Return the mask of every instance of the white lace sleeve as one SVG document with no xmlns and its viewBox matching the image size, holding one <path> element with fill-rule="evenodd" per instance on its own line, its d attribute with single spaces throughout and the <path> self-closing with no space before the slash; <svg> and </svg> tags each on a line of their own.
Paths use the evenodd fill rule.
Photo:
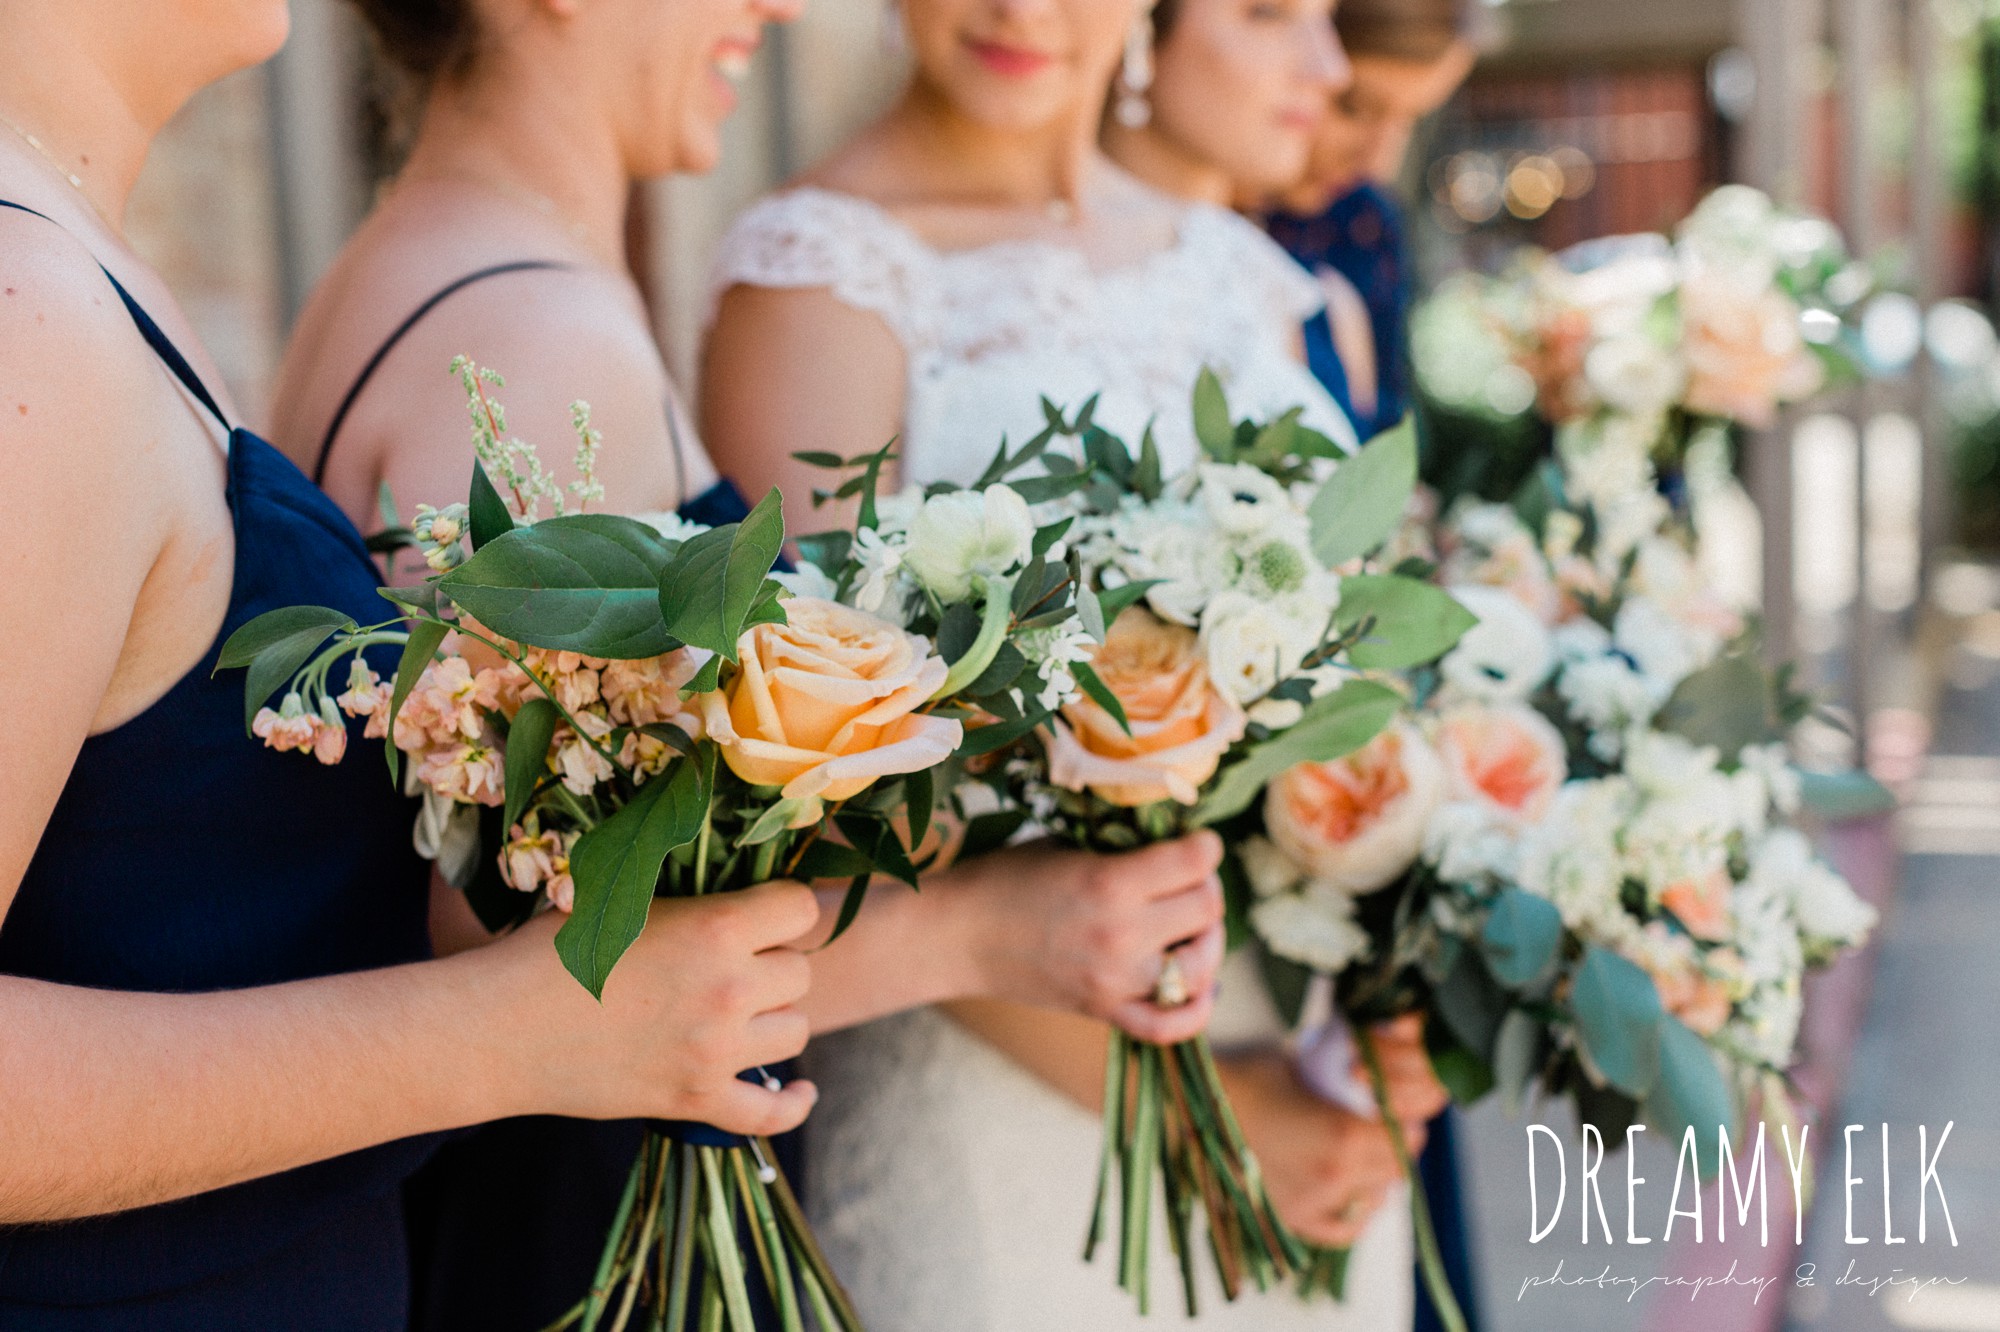
<svg viewBox="0 0 2000 1332">
<path fill-rule="evenodd" d="M 713 264 L 705 324 L 713 319 L 720 296 L 732 285 L 749 285 L 776 288 L 826 288 L 843 303 L 881 316 L 907 348 L 926 345 L 927 251 L 891 217 L 866 200 L 822 189 L 802 188 L 766 197 L 742 214 L 725 235 Z"/>
</svg>

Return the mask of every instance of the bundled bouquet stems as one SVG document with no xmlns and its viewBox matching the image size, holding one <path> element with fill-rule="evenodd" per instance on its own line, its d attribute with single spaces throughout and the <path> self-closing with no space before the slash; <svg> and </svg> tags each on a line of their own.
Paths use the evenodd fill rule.
<svg viewBox="0 0 2000 1332">
<path fill-rule="evenodd" d="M 1150 1312 L 1149 1264 L 1155 1179 L 1164 1187 L 1169 1239 L 1181 1272 L 1185 1305 L 1191 1318 L 1198 1311 L 1189 1223 L 1198 1202 L 1208 1219 L 1212 1251 L 1226 1296 L 1233 1300 L 1248 1280 L 1264 1291 L 1306 1265 L 1308 1250 L 1279 1220 L 1232 1111 L 1205 1035 L 1167 1047 L 1139 1040 L 1114 1029 L 1107 1057 L 1104 1114 L 1106 1123 L 1096 1202 L 1083 1257 L 1091 1261 L 1103 1237 L 1115 1166 L 1120 1219 L 1119 1286 L 1135 1297 L 1142 1313 Z"/>
</svg>

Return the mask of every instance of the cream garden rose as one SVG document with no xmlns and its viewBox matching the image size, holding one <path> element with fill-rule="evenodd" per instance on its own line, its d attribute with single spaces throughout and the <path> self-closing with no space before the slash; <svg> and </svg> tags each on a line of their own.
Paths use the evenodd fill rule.
<svg viewBox="0 0 2000 1332">
<path fill-rule="evenodd" d="M 1359 751 L 1332 762 L 1300 764 L 1280 776 L 1267 788 L 1264 811 L 1267 830 L 1273 842 L 1314 880 L 1353 893 L 1371 892 L 1393 881 L 1416 859 L 1422 847 L 1426 825 L 1444 796 L 1444 770 L 1435 752 L 1414 727 L 1401 723 L 1383 731 Z"/>
<path fill-rule="evenodd" d="M 1164 621 L 1134 606 L 1121 613 L 1092 657 L 1092 666 L 1123 707 L 1130 726 L 1129 736 L 1108 711 L 1086 697 L 1066 705 L 1052 723 L 1048 745 L 1050 782 L 1067 790 L 1090 790 L 1115 805 L 1136 806 L 1169 800 L 1191 805 L 1231 744 L 1242 736 L 1246 719 L 1240 706 L 1213 684 L 1195 630 Z"/>
<path fill-rule="evenodd" d="M 879 618 L 831 601 L 795 596 L 784 603 L 788 623 L 754 625 L 739 642 L 739 667 L 723 689 L 700 697 L 703 722 L 730 769 L 750 784 L 781 787 L 786 798 L 840 800 L 857 794 L 879 778 L 933 767 L 955 751 L 962 739 L 961 723 L 918 713 L 944 682 L 949 668 L 925 640 Z"/>
</svg>

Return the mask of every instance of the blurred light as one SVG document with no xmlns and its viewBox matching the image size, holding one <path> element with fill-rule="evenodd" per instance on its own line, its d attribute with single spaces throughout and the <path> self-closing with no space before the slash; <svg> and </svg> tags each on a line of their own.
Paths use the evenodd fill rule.
<svg viewBox="0 0 2000 1332">
<path fill-rule="evenodd" d="M 1580 198 L 1590 192 L 1596 181 L 1596 166 L 1588 154 L 1575 146 L 1564 145 L 1553 148 L 1547 158 L 1558 170 L 1562 182 L 1561 193 L 1563 198 L 1572 200 Z"/>
<path fill-rule="evenodd" d="M 1992 360 L 2000 344 L 1992 324 L 1981 310 L 1965 301 L 1946 301 L 1935 305 L 1926 317 L 1925 342 L 1932 357 L 1945 368 L 1960 372 L 1973 370 Z"/>
<path fill-rule="evenodd" d="M 1871 299 L 1862 312 L 1860 331 L 1862 346 L 1867 360 L 1878 369 L 1893 373 L 1907 369 L 1922 348 L 1925 330 L 1921 307 L 1914 298 L 1902 292 L 1883 292 Z"/>
<path fill-rule="evenodd" d="M 1757 72 L 1754 59 L 1741 47 L 1732 47 L 1719 52 L 1709 63 L 1707 79 L 1710 98 L 1717 111 L 1726 121 L 1739 122 L 1747 119 L 1753 107 L 1757 84 Z"/>
<path fill-rule="evenodd" d="M 1857 261 L 1848 264 L 1830 277 L 1825 284 L 1825 291 L 1828 298 L 1841 307 L 1849 306 L 1862 299 L 1874 285 L 1873 274 L 1865 264 Z"/>
<path fill-rule="evenodd" d="M 1524 220 L 1532 220 L 1545 214 L 1562 195 L 1562 173 L 1548 157 L 1532 155 L 1520 159 L 1509 170 L 1506 180 L 1506 206 L 1509 213 Z"/>
<path fill-rule="evenodd" d="M 1522 366 L 1508 364 L 1496 369 L 1488 378 L 1484 386 L 1484 396 L 1487 404 L 1494 412 L 1507 416 L 1518 416 L 1533 406 L 1536 398 L 1536 386 L 1533 378 Z"/>
<path fill-rule="evenodd" d="M 1836 341 L 1841 329 L 1841 319 L 1832 311 L 1816 308 L 1808 308 L 1800 312 L 1799 321 L 1801 336 L 1809 343 L 1816 345 L 1829 345 Z"/>
<path fill-rule="evenodd" d="M 2000 602 L 2000 575 L 1979 564 L 1964 562 L 1944 564 L 1933 577 L 1932 598 L 1938 609 L 1948 615 L 1966 617 L 1991 609 Z"/>
<path fill-rule="evenodd" d="M 1447 162 L 1448 201 L 1452 211 L 1470 223 L 1485 223 L 1497 215 L 1502 205 L 1502 182 L 1496 166 L 1487 154 L 1464 151 Z"/>
</svg>

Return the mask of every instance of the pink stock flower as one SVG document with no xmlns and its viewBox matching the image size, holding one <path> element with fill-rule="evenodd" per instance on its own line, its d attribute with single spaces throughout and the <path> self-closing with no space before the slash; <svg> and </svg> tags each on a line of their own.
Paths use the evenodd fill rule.
<svg viewBox="0 0 2000 1332">
<path fill-rule="evenodd" d="M 313 756 L 321 763 L 329 766 L 338 764 L 344 756 L 348 738 L 346 725 L 329 723 L 323 719 L 316 719 L 315 733 L 311 745 Z"/>
<path fill-rule="evenodd" d="M 395 720 L 395 744 L 406 752 L 418 752 L 433 747 L 481 739 L 486 725 L 481 709 L 499 709 L 498 678 L 494 671 L 482 671 L 476 676 L 464 657 L 450 656 L 428 665 Z"/>
<path fill-rule="evenodd" d="M 695 676 L 708 655 L 697 650 L 681 649 L 663 656 L 635 661 L 616 660 L 608 662 L 599 673 L 599 687 L 612 719 L 622 725 L 643 726 L 667 721 L 680 711 L 680 690 Z"/>
<path fill-rule="evenodd" d="M 610 778 L 615 770 L 596 746 L 567 726 L 558 727 L 552 742 L 553 765 L 566 788 L 579 796 L 589 794 L 597 784 Z M 577 723 L 590 738 L 601 742 L 614 728 L 608 720 L 592 711 L 574 713 Z"/>
<path fill-rule="evenodd" d="M 351 665 L 347 690 L 337 697 L 336 703 L 348 716 L 368 718 L 363 738 L 376 739 L 387 736 L 389 707 L 392 692 L 358 654 Z"/>
<path fill-rule="evenodd" d="M 565 710 L 574 714 L 597 703 L 601 697 L 600 671 L 609 664 L 604 660 L 567 651 L 527 648 L 522 651 L 523 661 L 531 672 Z"/>
<path fill-rule="evenodd" d="M 318 716 L 306 711 L 299 693 L 287 693 L 278 712 L 266 707 L 260 709 L 253 720 L 251 728 L 253 735 L 263 740 L 266 746 L 280 752 L 312 749 L 319 726 Z"/>
<path fill-rule="evenodd" d="M 574 832 L 530 833 L 517 823 L 510 840 L 500 852 L 501 879 L 510 887 L 523 892 L 544 891 L 557 909 L 567 912 L 573 908 L 574 884 L 570 869 L 570 854 L 579 835 Z"/>
<path fill-rule="evenodd" d="M 502 753 L 494 748 L 476 743 L 459 742 L 446 744 L 423 751 L 418 757 L 416 772 L 417 778 L 439 795 L 459 802 L 498 806 L 504 803 L 504 770 Z"/>
</svg>

